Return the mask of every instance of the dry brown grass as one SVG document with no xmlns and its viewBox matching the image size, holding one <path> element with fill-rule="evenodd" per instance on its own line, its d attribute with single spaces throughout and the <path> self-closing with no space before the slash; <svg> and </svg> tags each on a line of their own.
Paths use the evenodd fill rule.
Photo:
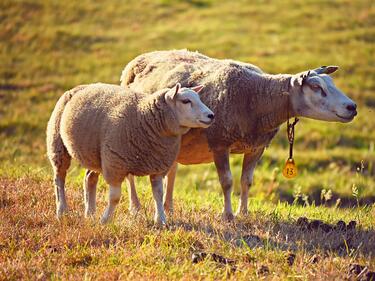
<svg viewBox="0 0 375 281">
<path fill-rule="evenodd" d="M 121 279 L 218 279 L 228 277 L 234 279 L 256 279 L 264 276 L 258 272 L 260 267 L 267 266 L 270 272 L 263 277 L 273 279 L 293 278 L 291 279 L 340 280 L 347 276 L 349 265 L 355 262 L 372 267 L 374 263 L 375 245 L 375 230 L 363 229 L 360 224 L 355 231 L 334 231 L 327 234 L 321 230 L 304 231 L 296 224 L 295 219 L 283 219 L 283 215 L 276 216 L 266 208 L 253 212 L 247 217 L 238 218 L 235 223 L 222 223 L 218 210 L 204 209 L 184 208 L 183 203 L 177 202 L 176 213 L 168 229 L 157 229 L 152 222 L 152 204 L 145 204 L 145 211 L 136 217 L 132 217 L 126 210 L 127 200 L 123 200 L 113 223 L 103 226 L 98 223 L 98 219 L 84 219 L 82 195 L 77 189 L 67 188 L 71 212 L 59 222 L 55 217 L 54 195 L 51 183 L 23 178 L 18 180 L 0 179 L 0 279 L 10 280 L 29 279 L 104 279 L 110 280 Z M 237 271 L 231 272 L 231 265 L 223 265 L 210 259 L 193 265 L 191 258 L 192 253 L 201 251 L 220 254 L 235 261 Z M 103 208 L 105 203 L 104 189 L 98 193 L 99 213 Z M 296 253 L 296 259 L 292 266 L 288 266 L 287 257 L 288 253 Z M 318 257 L 317 263 L 310 262 L 314 255 Z M 151 200 L 150 193 L 147 198 Z"/>
</svg>

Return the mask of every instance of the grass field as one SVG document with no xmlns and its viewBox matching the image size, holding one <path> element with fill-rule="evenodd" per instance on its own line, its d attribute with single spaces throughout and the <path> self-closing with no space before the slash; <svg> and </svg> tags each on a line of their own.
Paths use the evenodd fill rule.
<svg viewBox="0 0 375 281">
<path fill-rule="evenodd" d="M 247 280 L 252 279 L 341 280 L 346 277 L 351 263 L 355 263 L 375 269 L 375 3 L 369 0 L 311 1 L 282 0 L 232 1 L 189 0 L 129 1 L 45 1 L 1 0 L 0 8 L 0 280 L 39 279 L 219 279 Z M 99 81 L 118 84 L 122 68 L 138 54 L 153 50 L 179 48 L 197 50 L 212 57 L 237 59 L 255 64 L 270 73 L 295 73 L 322 65 L 333 64 L 342 67 L 334 76 L 336 84 L 358 104 L 359 116 L 350 124 L 327 123 L 303 119 L 296 127 L 295 159 L 301 174 L 294 180 L 285 180 L 280 173 L 288 152 L 284 126 L 264 155 L 255 173 L 255 183 L 250 192 L 249 215 L 229 223 L 221 221 L 222 195 L 214 165 L 180 166 L 175 189 L 175 212 L 168 229 L 158 229 L 152 224 L 153 205 L 151 191 L 147 178 L 137 179 L 143 211 L 134 219 L 127 210 L 128 199 L 125 189 L 113 223 L 103 226 L 99 224 L 99 214 L 105 209 L 107 186 L 101 179 L 98 194 L 98 216 L 91 220 L 83 220 L 83 197 L 81 185 L 84 172 L 76 163 L 72 165 L 67 184 L 67 191 L 70 213 L 60 221 L 56 221 L 51 170 L 45 154 L 45 128 L 50 114 L 59 96 L 74 85 Z M 340 220 L 358 222 L 355 230 L 326 232 L 319 228 L 306 231 L 296 220 L 302 216 L 334 225 Z M 234 208 L 238 203 L 241 157 L 233 156 L 231 162 L 234 179 Z M 198 263 L 192 263 L 192 254 L 200 251 L 217 254 L 234 260 L 235 265 L 225 264 L 210 256 Z M 287 258 L 292 253 L 296 254 L 293 265 L 288 265 Z"/>
</svg>

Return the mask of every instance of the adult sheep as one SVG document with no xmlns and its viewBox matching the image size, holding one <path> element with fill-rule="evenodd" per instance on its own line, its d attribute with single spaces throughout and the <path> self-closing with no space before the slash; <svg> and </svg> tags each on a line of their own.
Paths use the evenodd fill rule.
<svg viewBox="0 0 375 281">
<path fill-rule="evenodd" d="M 103 84 L 99 83 L 80 86 L 64 93 L 57 103 L 48 123 L 47 132 L 47 153 L 53 168 L 56 194 L 57 216 L 60 217 L 67 209 L 65 194 L 65 178 L 72 157 L 87 169 L 84 183 L 86 215 L 90 215 L 95 212 L 96 188 L 99 173 L 102 173 L 105 180 L 110 185 L 108 205 L 102 217 L 102 223 L 107 222 L 112 216 L 121 194 L 121 184 L 124 178 L 130 175 L 143 176 L 149 174 L 156 208 L 155 213 L 155 222 L 166 224 L 162 200 L 163 196 L 162 179 L 174 162 L 178 153 L 182 134 L 186 133 L 190 128 L 207 128 L 211 123 L 214 117 L 212 111 L 202 103 L 197 94 L 203 87 L 198 86 L 191 89 L 181 88 L 178 83 L 173 89 L 162 89 L 151 95 L 146 95 L 115 85 Z"/>
<path fill-rule="evenodd" d="M 201 83 L 205 87 L 200 96 L 203 102 L 213 110 L 216 116 L 214 124 L 209 129 L 193 129 L 183 136 L 181 147 L 177 162 L 185 165 L 203 163 L 214 162 L 218 173 L 224 196 L 224 218 L 233 219 L 231 199 L 232 179 L 229 162 L 229 153 L 244 154 L 241 179 L 241 192 L 238 213 L 247 214 L 248 190 L 252 183 L 254 170 L 257 162 L 278 131 L 281 124 L 291 117 L 299 116 L 326 121 L 348 122 L 352 120 L 356 114 L 356 104 L 338 89 L 329 75 L 339 68 L 335 66 L 325 66 L 293 75 L 287 74 L 272 75 L 265 73 L 259 68 L 253 65 L 231 60 L 214 59 L 198 53 L 185 50 L 151 52 L 140 55 L 130 62 L 123 71 L 121 78 L 121 86 L 129 86 L 139 91 L 150 92 L 172 85 L 178 82 L 187 88 Z M 167 211 L 172 208 L 172 197 L 174 180 L 176 169 L 176 163 L 168 174 L 167 191 L 164 204 Z"/>
</svg>

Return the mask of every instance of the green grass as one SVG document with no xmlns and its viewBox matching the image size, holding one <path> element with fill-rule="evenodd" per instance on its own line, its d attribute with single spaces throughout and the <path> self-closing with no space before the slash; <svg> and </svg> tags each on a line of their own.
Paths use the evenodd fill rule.
<svg viewBox="0 0 375 281">
<path fill-rule="evenodd" d="M 375 263 L 373 241 L 375 222 L 375 96 L 375 6 L 373 1 L 291 1 L 215 1 L 211 0 L 171 1 L 48 1 L 2 0 L 0 6 L 0 195 L 0 276 L 8 279 L 29 278 L 107 278 L 204 279 L 228 278 L 228 268 L 218 266 L 210 260 L 193 266 L 190 259 L 195 244 L 202 244 L 205 251 L 218 253 L 237 260 L 239 269 L 229 278 L 238 279 L 260 278 L 256 271 L 261 264 L 269 266 L 271 279 L 343 279 L 349 263 L 354 262 L 370 265 Z M 151 223 L 153 208 L 150 186 L 146 178 L 138 179 L 138 190 L 145 210 L 139 218 L 133 218 L 127 211 L 126 190 L 114 222 L 108 226 L 100 226 L 96 221 L 83 220 L 81 187 L 83 170 L 74 164 L 69 172 L 67 192 L 72 213 L 60 223 L 53 218 L 54 202 L 50 168 L 45 153 L 45 128 L 50 114 L 59 96 L 66 90 L 80 84 L 100 81 L 118 84 L 122 68 L 138 54 L 153 50 L 180 48 L 196 50 L 213 57 L 237 59 L 255 64 L 270 73 L 294 73 L 328 64 L 340 65 L 341 70 L 334 74 L 335 83 L 358 103 L 359 116 L 350 124 L 327 123 L 303 119 L 296 127 L 295 157 L 300 173 L 294 181 L 284 179 L 280 173 L 288 152 L 284 126 L 264 155 L 255 173 L 255 182 L 250 193 L 250 216 L 238 218 L 233 224 L 223 223 L 220 218 L 222 196 L 214 165 L 180 166 L 176 186 L 176 210 L 170 230 L 156 230 Z M 295 223 L 299 215 L 328 222 L 357 220 L 359 227 L 353 239 L 355 247 L 363 244 L 353 253 L 343 253 L 337 246 L 344 238 L 339 235 L 312 234 L 300 232 Z M 241 156 L 232 156 L 231 163 L 234 179 L 234 206 L 238 203 Z M 238 246 L 237 238 L 250 233 L 262 238 L 262 246 L 257 248 Z M 103 211 L 107 188 L 101 179 L 98 196 L 99 212 Z M 291 249 L 297 253 L 295 266 L 285 266 L 284 254 Z M 332 198 L 322 203 L 320 198 L 323 189 L 332 191 Z M 323 258 L 316 266 L 308 262 L 315 253 Z"/>
</svg>

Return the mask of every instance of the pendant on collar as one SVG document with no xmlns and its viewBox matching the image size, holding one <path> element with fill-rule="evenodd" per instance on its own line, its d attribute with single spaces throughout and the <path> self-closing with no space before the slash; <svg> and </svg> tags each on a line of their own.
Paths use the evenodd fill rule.
<svg viewBox="0 0 375 281">
<path fill-rule="evenodd" d="M 288 159 L 286 162 L 282 172 L 284 177 L 288 179 L 291 179 L 297 176 L 298 171 L 293 159 Z"/>
<path fill-rule="evenodd" d="M 287 123 L 287 133 L 289 144 L 289 157 L 286 162 L 282 172 L 284 177 L 288 179 L 290 179 L 296 177 L 298 172 L 297 167 L 295 164 L 293 157 L 293 153 L 294 135 L 294 128 L 297 123 L 300 120 L 297 118 L 295 118 L 293 123 L 290 123 L 288 118 Z"/>
</svg>

